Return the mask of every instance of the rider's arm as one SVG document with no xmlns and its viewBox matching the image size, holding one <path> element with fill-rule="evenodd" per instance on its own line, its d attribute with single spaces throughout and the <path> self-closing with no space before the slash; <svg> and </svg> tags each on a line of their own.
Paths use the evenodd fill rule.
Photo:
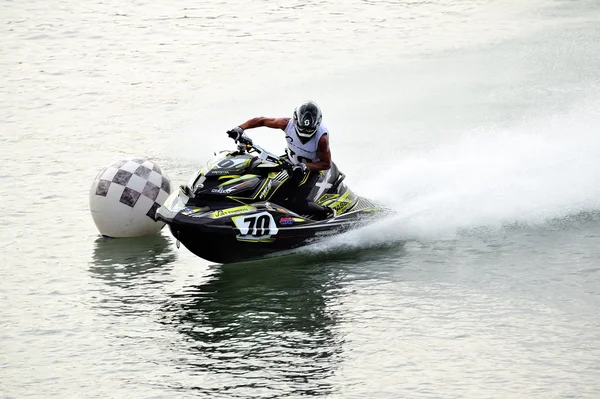
<svg viewBox="0 0 600 399">
<path fill-rule="evenodd" d="M 285 130 L 290 118 L 273 118 L 261 117 L 257 117 L 249 120 L 238 126 L 245 130 L 263 126 L 271 128 L 276 128 L 283 130 Z"/>
<path fill-rule="evenodd" d="M 314 162 L 307 162 L 306 165 L 310 171 L 317 171 L 326 170 L 330 169 L 332 165 L 330 149 L 329 147 L 327 134 L 323 134 L 319 140 L 317 148 L 317 155 L 320 161 Z"/>
</svg>

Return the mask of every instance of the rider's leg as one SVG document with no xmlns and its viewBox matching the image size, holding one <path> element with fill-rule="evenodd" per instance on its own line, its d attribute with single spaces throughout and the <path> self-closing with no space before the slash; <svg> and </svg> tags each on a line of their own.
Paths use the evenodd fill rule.
<svg viewBox="0 0 600 399">
<path fill-rule="evenodd" d="M 308 201 L 308 197 L 318 180 L 320 173 L 316 172 L 308 171 L 297 184 L 297 188 L 290 193 L 290 210 L 291 210 L 299 214 L 304 214 L 313 215 L 318 219 L 325 219 L 331 212 L 330 208 L 322 206 L 312 201 Z"/>
</svg>

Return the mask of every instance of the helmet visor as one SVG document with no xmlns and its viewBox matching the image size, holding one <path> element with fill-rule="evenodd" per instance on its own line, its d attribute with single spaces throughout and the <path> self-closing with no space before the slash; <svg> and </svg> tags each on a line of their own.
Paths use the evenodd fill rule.
<svg viewBox="0 0 600 399">
<path fill-rule="evenodd" d="M 312 134 L 316 131 L 316 127 L 305 127 L 297 126 L 297 129 L 299 133 L 308 134 Z"/>
</svg>

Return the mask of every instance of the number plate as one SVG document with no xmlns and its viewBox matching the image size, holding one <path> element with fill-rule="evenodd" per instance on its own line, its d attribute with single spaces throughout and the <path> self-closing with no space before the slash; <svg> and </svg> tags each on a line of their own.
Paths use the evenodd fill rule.
<svg viewBox="0 0 600 399">
<path fill-rule="evenodd" d="M 273 241 L 278 232 L 277 226 L 271 214 L 265 211 L 255 214 L 232 217 L 232 220 L 240 233 L 237 237 L 238 241 L 258 242 Z"/>
</svg>

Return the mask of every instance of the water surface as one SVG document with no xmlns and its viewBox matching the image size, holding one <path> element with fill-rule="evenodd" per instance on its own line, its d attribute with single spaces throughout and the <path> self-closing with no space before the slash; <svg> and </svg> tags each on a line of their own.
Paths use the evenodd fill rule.
<svg viewBox="0 0 600 399">
<path fill-rule="evenodd" d="M 598 241 L 600 236 L 599 137 L 600 6 L 595 1 L 395 1 L 307 2 L 225 1 L 196 5 L 161 2 L 16 2 L 0 1 L 0 93 L 1 203 L 6 211 L 0 231 L 0 348 L 0 397 L 296 397 L 305 396 L 396 398 L 594 398 L 600 396 L 600 277 Z M 168 232 L 138 240 L 106 240 L 99 237 L 89 212 L 87 193 L 96 172 L 116 159 L 133 155 L 153 158 L 179 185 L 215 150 L 230 146 L 224 131 L 255 115 L 286 116 L 306 97 L 321 104 L 331 135 L 333 157 L 356 192 L 392 206 L 398 214 L 372 226 L 333 238 L 288 257 L 235 265 L 212 265 L 175 246 Z M 260 128 L 250 135 L 272 151 L 286 145 L 281 134 Z"/>
</svg>

